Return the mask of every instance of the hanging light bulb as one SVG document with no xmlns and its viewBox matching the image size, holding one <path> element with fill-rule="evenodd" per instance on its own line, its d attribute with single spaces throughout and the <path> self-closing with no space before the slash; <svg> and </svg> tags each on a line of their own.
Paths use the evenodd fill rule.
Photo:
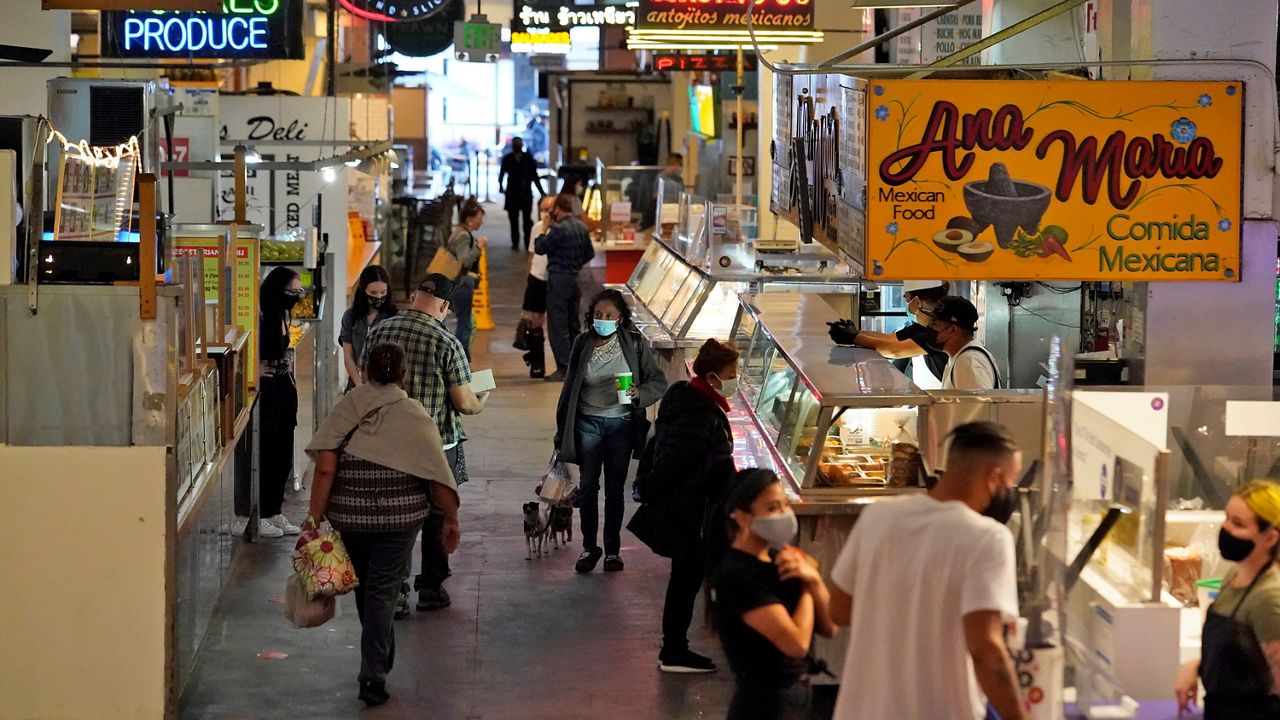
<svg viewBox="0 0 1280 720">
<path fill-rule="evenodd" d="M 336 179 L 336 170 L 331 166 L 326 166 L 321 171 L 321 177 L 324 182 L 331 183 Z"/>
</svg>

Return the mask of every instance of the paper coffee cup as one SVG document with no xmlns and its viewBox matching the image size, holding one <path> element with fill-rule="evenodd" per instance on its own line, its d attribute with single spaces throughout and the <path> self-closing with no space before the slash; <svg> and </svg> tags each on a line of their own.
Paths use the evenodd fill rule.
<svg viewBox="0 0 1280 720">
<path fill-rule="evenodd" d="M 631 404 L 631 399 L 629 392 L 633 385 L 633 377 L 631 372 L 626 372 L 615 375 L 615 385 L 618 395 L 618 402 L 621 404 Z"/>
</svg>

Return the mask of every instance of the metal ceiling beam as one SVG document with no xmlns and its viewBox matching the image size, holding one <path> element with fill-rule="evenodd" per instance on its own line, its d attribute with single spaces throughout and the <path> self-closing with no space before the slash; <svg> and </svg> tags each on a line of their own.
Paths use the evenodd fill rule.
<svg viewBox="0 0 1280 720">
<path fill-rule="evenodd" d="M 391 150 L 391 141 L 382 141 L 328 158 L 324 158 L 313 161 L 266 161 L 249 164 L 250 169 L 254 170 L 294 172 L 292 171 L 315 172 L 328 167 L 337 167 L 349 161 L 361 161 L 375 157 Z M 169 162 L 161 163 L 161 170 L 188 171 L 215 171 L 232 170 L 236 167 L 233 159 L 219 161 Z M 342 140 L 335 144 L 344 144 Z"/>
</svg>

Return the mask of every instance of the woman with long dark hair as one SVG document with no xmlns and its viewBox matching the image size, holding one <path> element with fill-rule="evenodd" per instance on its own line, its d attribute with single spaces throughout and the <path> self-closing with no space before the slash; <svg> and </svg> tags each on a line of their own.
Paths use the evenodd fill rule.
<svg viewBox="0 0 1280 720">
<path fill-rule="evenodd" d="M 289 327 L 292 309 L 304 295 L 299 274 L 288 267 L 281 266 L 273 269 L 262 282 L 260 289 L 258 406 L 259 410 L 259 487 L 260 515 L 259 536 L 276 537 L 299 534 L 302 530 L 283 515 L 282 508 L 286 485 L 292 475 L 294 448 L 294 429 L 297 424 L 298 399 L 293 350 L 290 346 Z"/>
<path fill-rule="evenodd" d="M 713 603 L 711 609 L 726 655 L 738 682 L 726 720 L 800 720 L 810 718 L 810 700 L 807 686 L 800 681 L 808 673 L 810 649 L 815 632 L 831 638 L 836 630 L 830 614 L 830 595 L 820 573 L 807 555 L 790 544 L 799 530 L 797 521 L 779 477 L 767 469 L 746 469 L 737 474 L 712 518 L 720 528 L 708 528 L 708 550 L 713 560 L 719 558 L 711 577 Z"/>
<path fill-rule="evenodd" d="M 667 387 L 666 378 L 633 322 L 624 296 L 618 290 L 608 289 L 593 297 L 586 320 L 588 329 L 575 339 L 558 405 L 555 444 L 559 461 L 580 465 L 580 516 L 584 550 L 574 566 L 578 573 L 591 573 L 603 554 L 605 572 L 617 572 L 625 568 L 620 555 L 620 534 L 625 507 L 624 488 L 631 458 L 642 450 L 649 426 L 644 409 L 659 401 Z M 605 486 L 604 549 L 598 545 L 599 493 L 602 473 Z"/>
<path fill-rule="evenodd" d="M 351 307 L 345 311 L 341 321 L 339 343 L 343 351 L 344 364 L 348 373 L 347 391 L 362 383 L 358 363 L 368 334 L 377 323 L 396 314 L 397 309 L 389 295 L 390 279 L 386 270 L 381 265 L 370 265 L 361 272 Z"/>
<path fill-rule="evenodd" d="M 735 474 L 732 434 L 727 414 L 736 387 L 739 353 L 733 345 L 709 338 L 701 347 L 693 363 L 693 380 L 673 383 L 664 396 L 657 417 L 653 439 L 642 454 L 635 485 L 642 504 L 627 527 L 654 552 L 672 560 L 662 617 L 663 642 L 659 657 L 659 670 L 669 673 L 702 673 L 717 670 L 712 660 L 689 649 L 688 631 L 706 571 L 704 530 L 709 506 L 721 496 Z"/>
</svg>

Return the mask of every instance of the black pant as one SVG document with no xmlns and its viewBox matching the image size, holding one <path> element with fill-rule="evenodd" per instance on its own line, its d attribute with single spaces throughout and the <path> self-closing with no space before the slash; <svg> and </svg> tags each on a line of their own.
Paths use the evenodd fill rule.
<svg viewBox="0 0 1280 720">
<path fill-rule="evenodd" d="M 701 539 L 695 535 L 689 539 L 684 549 L 672 559 L 672 565 L 665 598 L 662 621 L 663 639 L 662 651 L 671 652 L 688 650 L 688 632 L 693 616 L 694 606 L 704 578 L 704 558 Z"/>
<path fill-rule="evenodd" d="M 809 720 L 811 716 L 809 686 L 801 684 L 795 684 L 788 686 L 756 682 L 739 678 L 736 683 L 735 691 L 725 720 Z"/>
<path fill-rule="evenodd" d="M 574 339 L 580 333 L 579 306 L 581 296 L 576 273 L 550 272 L 547 290 L 547 319 L 548 337 L 558 370 L 563 371 L 567 369 Z"/>
<path fill-rule="evenodd" d="M 629 417 L 608 418 L 591 416 L 579 413 L 576 422 L 576 439 L 580 473 L 580 523 L 584 548 L 597 548 L 599 517 L 599 493 L 603 474 L 605 492 L 604 551 L 607 556 L 620 554 L 620 534 L 625 508 L 624 488 L 629 469 L 633 445 L 631 421 Z"/>
<path fill-rule="evenodd" d="M 360 682 L 383 683 L 394 662 L 395 648 L 393 618 L 401 582 L 407 572 L 417 529 L 395 532 L 342 532 L 341 536 L 352 560 L 359 584 L 354 591 L 357 609 L 362 625 Z"/>
<path fill-rule="evenodd" d="M 506 209 L 509 219 L 512 244 L 513 248 L 519 248 L 521 235 L 520 230 L 523 229 L 524 248 L 529 248 L 531 230 L 533 225 L 532 214 L 532 198 L 530 197 L 527 201 L 521 200 L 519 207 Z M 523 225 L 519 222 L 523 215 Z"/>
<path fill-rule="evenodd" d="M 298 395 L 293 379 L 286 375 L 260 377 L 259 385 L 259 504 L 260 517 L 269 518 L 281 513 L 286 486 L 292 474 L 294 447 L 294 432 L 297 422 Z"/>
<path fill-rule="evenodd" d="M 422 527 L 421 558 L 421 572 L 415 577 L 414 590 L 433 590 L 440 587 L 451 574 L 448 555 L 445 551 L 443 541 L 443 528 L 445 516 L 443 510 L 433 503 L 431 511 Z M 446 450 L 446 458 L 452 468 L 457 466 L 459 445 Z M 407 577 L 410 571 L 407 566 L 402 577 Z"/>
</svg>

